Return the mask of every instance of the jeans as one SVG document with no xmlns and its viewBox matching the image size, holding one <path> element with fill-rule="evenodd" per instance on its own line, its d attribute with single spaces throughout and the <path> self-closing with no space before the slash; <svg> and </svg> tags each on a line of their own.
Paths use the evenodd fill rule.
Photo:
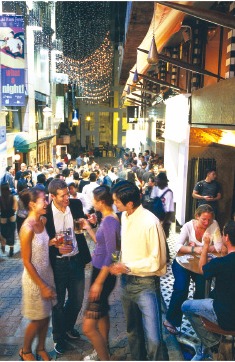
<svg viewBox="0 0 235 362">
<path fill-rule="evenodd" d="M 217 317 L 213 307 L 213 299 L 207 298 L 209 299 L 195 300 L 188 300 L 183 303 L 182 307 L 182 311 L 190 322 L 197 335 L 201 341 L 204 346 L 208 347 L 212 347 L 219 343 L 220 339 L 220 335 L 207 331 L 204 327 L 201 321 L 200 316 L 204 317 L 213 323 L 218 324 Z"/>
<path fill-rule="evenodd" d="M 158 350 L 161 340 L 161 312 L 159 306 L 159 297 L 157 289 L 159 287 L 157 284 L 157 277 L 139 277 L 124 275 L 122 275 L 121 279 L 122 293 L 121 297 L 127 325 L 127 331 L 128 341 L 132 358 L 134 360 L 157 360 Z"/>
<path fill-rule="evenodd" d="M 74 327 L 79 312 L 80 312 L 82 305 L 84 296 L 85 280 L 84 265 L 80 259 L 80 255 L 76 255 L 69 260 L 68 258 L 57 258 L 54 268 L 54 276 L 56 288 L 57 298 L 57 304 L 53 308 L 52 313 L 52 317 L 53 337 L 55 342 L 57 342 L 64 339 L 66 331 L 72 330 Z M 65 304 L 66 292 L 67 290 L 67 299 Z"/>
<path fill-rule="evenodd" d="M 195 288 L 194 299 L 201 299 L 205 297 L 205 279 L 202 275 L 191 272 L 179 265 L 175 259 L 172 265 L 172 271 L 175 279 L 173 287 L 173 290 L 168 310 L 166 315 L 166 319 L 173 325 L 177 327 L 181 326 L 182 318 L 182 314 L 181 307 L 184 301 L 187 299 L 189 290 L 190 280 L 190 276 L 194 280 L 195 284 Z"/>
</svg>

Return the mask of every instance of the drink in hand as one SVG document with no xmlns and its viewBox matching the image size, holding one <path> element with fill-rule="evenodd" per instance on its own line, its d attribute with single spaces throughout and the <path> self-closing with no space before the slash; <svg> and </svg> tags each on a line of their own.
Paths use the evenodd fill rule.
<svg viewBox="0 0 235 362">
<path fill-rule="evenodd" d="M 83 233 L 83 219 L 76 219 L 78 220 L 74 220 L 74 230 L 75 234 L 78 234 Z"/>
<path fill-rule="evenodd" d="M 58 231 L 60 232 L 56 232 L 55 238 L 56 238 L 57 247 L 58 247 L 64 244 L 64 232 L 62 231 Z"/>
</svg>

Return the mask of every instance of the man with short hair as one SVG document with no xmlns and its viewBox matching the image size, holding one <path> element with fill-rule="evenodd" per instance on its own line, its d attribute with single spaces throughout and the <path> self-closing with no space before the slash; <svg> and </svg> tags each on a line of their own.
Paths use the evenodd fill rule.
<svg viewBox="0 0 235 362">
<path fill-rule="evenodd" d="M 206 176 L 205 180 L 199 181 L 195 186 L 192 195 L 193 198 L 197 199 L 197 207 L 203 204 L 208 204 L 213 208 L 215 215 L 215 219 L 216 219 L 218 208 L 218 202 L 221 198 L 221 187 L 219 183 L 215 180 L 216 178 L 216 169 L 213 167 L 206 169 Z"/>
<path fill-rule="evenodd" d="M 132 159 L 131 161 L 130 157 L 128 153 L 124 153 L 123 159 L 124 157 L 123 166 L 125 168 L 127 168 L 129 164 L 131 164 Z"/>
<path fill-rule="evenodd" d="M 144 180 L 143 179 L 143 175 L 147 170 L 147 162 L 145 161 L 143 161 L 140 168 L 137 170 L 137 176 L 140 181 Z"/>
<path fill-rule="evenodd" d="M 20 170 L 16 172 L 15 177 L 15 187 L 17 190 L 17 184 L 19 179 L 20 179 L 23 172 L 26 171 L 27 167 L 28 166 L 24 163 L 21 163 L 20 168 Z"/>
<path fill-rule="evenodd" d="M 108 174 L 108 170 L 105 166 L 102 170 L 103 179 L 102 181 L 102 185 L 106 185 L 110 187 L 112 186 L 112 181 Z"/>
<path fill-rule="evenodd" d="M 214 361 L 216 356 L 212 353 L 218 352 L 218 344 L 220 340 L 220 336 L 206 330 L 201 321 L 200 316 L 204 317 L 210 321 L 218 325 L 223 329 L 229 331 L 234 331 L 235 321 L 235 244 L 235 222 L 231 220 L 225 226 L 223 232 L 223 241 L 227 249 L 228 254 L 222 257 L 213 258 L 212 260 L 208 262 L 208 253 L 210 242 L 211 242 L 210 237 L 204 235 L 204 243 L 201 254 L 199 264 L 200 271 L 206 279 L 210 279 L 215 278 L 215 287 L 212 293 L 212 298 L 208 298 L 199 300 L 188 300 L 183 303 L 182 310 L 185 315 L 190 322 L 197 335 L 200 339 L 204 347 L 204 351 L 198 351 L 192 360 L 203 360 L 206 353 L 212 354 L 212 355 Z"/>
<path fill-rule="evenodd" d="M 159 355 L 160 345 L 162 340 L 161 331 L 161 309 L 159 304 L 160 294 L 160 276 L 166 274 L 166 260 L 165 237 L 163 230 L 159 221 L 150 211 L 142 207 L 140 199 L 140 192 L 137 186 L 130 182 L 126 181 L 119 181 L 112 189 L 114 203 L 120 213 L 122 211 L 121 224 L 121 262 L 114 263 L 110 269 L 111 273 L 116 275 L 121 274 L 122 298 L 122 302 L 126 318 L 128 339 L 132 360 L 151 360 L 155 361 L 160 359 Z"/>
<path fill-rule="evenodd" d="M 84 160 L 82 152 L 80 155 L 79 153 L 79 155 L 76 159 L 76 163 L 78 168 L 83 165 L 84 165 Z"/>
<path fill-rule="evenodd" d="M 131 168 L 133 172 L 137 173 L 137 171 L 139 168 L 137 165 L 137 160 L 133 159 L 135 160 L 133 160 L 131 166 L 132 164 L 132 168 Z"/>
<path fill-rule="evenodd" d="M 143 184 L 148 183 L 149 178 L 150 176 L 154 176 L 154 174 L 153 163 L 149 163 L 149 167 L 145 169 L 145 171 L 142 176 L 142 181 L 145 183 Z"/>
<path fill-rule="evenodd" d="M 15 189 L 14 184 L 14 170 L 12 166 L 8 166 L 7 165 L 5 174 L 2 179 L 2 183 L 8 183 L 12 193 L 14 193 Z"/>
<path fill-rule="evenodd" d="M 80 338 L 78 331 L 74 328 L 78 314 L 81 309 L 84 297 L 85 279 L 84 269 L 85 265 L 81 251 L 79 248 L 80 238 L 84 238 L 84 234 L 75 235 L 74 230 L 74 223 L 73 219 L 80 217 L 84 218 L 84 214 L 82 208 L 82 204 L 80 200 L 73 200 L 76 204 L 74 210 L 69 207 L 69 194 L 66 182 L 60 179 L 54 179 L 49 184 L 48 188 L 52 201 L 48 206 L 46 228 L 50 239 L 54 239 L 57 232 L 68 230 L 72 231 L 72 245 L 65 244 L 64 246 L 59 248 L 54 245 L 50 246 L 49 251 L 51 264 L 53 269 L 55 281 L 57 297 L 57 304 L 53 307 L 52 316 L 53 337 L 55 344 L 55 351 L 60 354 L 64 354 L 66 347 L 65 338 L 74 339 Z M 75 216 L 73 214 L 75 211 L 80 213 Z M 65 304 L 66 292 L 68 297 Z"/>
<path fill-rule="evenodd" d="M 148 162 L 149 161 L 150 153 L 149 155 L 149 150 L 145 150 L 144 153 L 145 161 Z"/>
</svg>

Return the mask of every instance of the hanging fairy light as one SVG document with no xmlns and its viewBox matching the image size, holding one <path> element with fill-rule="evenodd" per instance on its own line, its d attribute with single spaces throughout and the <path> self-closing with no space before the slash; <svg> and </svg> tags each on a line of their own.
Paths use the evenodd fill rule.
<svg viewBox="0 0 235 362">
<path fill-rule="evenodd" d="M 79 2 L 58 2 L 57 13 L 58 25 L 57 30 L 58 36 L 63 40 L 63 54 L 57 57 L 57 72 L 68 73 L 69 82 L 76 82 L 78 96 L 87 97 L 82 99 L 86 103 L 93 104 L 106 101 L 109 97 L 113 80 L 113 62 L 114 50 L 110 35 L 110 6 L 109 2 Z"/>
</svg>

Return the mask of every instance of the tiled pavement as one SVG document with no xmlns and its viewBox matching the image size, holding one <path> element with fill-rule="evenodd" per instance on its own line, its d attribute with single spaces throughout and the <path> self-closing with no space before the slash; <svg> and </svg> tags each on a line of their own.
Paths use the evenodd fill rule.
<svg viewBox="0 0 235 362">
<path fill-rule="evenodd" d="M 178 342 L 191 346 L 195 350 L 200 346 L 200 342 L 194 331 L 191 326 L 191 325 L 184 316 L 181 325 L 180 334 L 176 336 Z M 173 288 L 174 279 L 171 268 L 171 263 L 168 263 L 167 267 L 167 271 L 166 275 L 161 278 L 161 290 L 163 299 L 165 303 L 166 309 L 168 306 L 170 301 Z M 172 230 L 168 239 L 168 243 L 170 251 L 171 260 L 175 257 L 175 252 L 174 247 L 179 234 L 173 231 L 174 227 L 172 225 Z M 191 281 L 188 298 L 192 300 L 193 292 L 193 285 Z"/>
<path fill-rule="evenodd" d="M 6 254 L 0 254 L 0 352 L 0 360 L 14 360 L 18 359 L 18 351 L 23 342 L 23 337 L 24 331 L 27 321 L 21 315 L 21 275 L 23 269 L 19 251 L 19 241 L 17 240 L 15 247 L 16 254 L 12 259 L 7 256 L 8 251 L 6 246 Z M 130 360 L 130 356 L 126 336 L 125 321 L 120 301 L 120 289 L 118 283 L 110 299 L 111 308 L 110 313 L 111 324 L 110 337 L 110 344 L 112 356 L 112 360 Z M 183 320 L 181 331 L 181 335 L 176 338 L 172 336 L 164 329 L 164 338 L 167 344 L 170 360 L 183 360 L 180 348 L 178 342 L 186 344 L 195 347 L 199 342 L 192 330 L 190 324 L 185 320 Z M 69 350 L 61 357 L 57 356 L 57 359 L 62 361 L 73 360 L 82 360 L 84 355 L 90 353 L 92 349 L 90 344 L 82 333 L 81 325 L 82 321 L 82 310 L 77 321 L 77 327 L 81 334 L 81 339 L 75 342 L 69 343 Z M 168 306 L 172 290 L 173 282 L 170 263 L 167 269 L 167 275 L 161 278 L 161 288 L 162 294 L 166 307 Z M 178 234 L 172 231 L 168 240 L 172 256 L 174 253 L 174 244 Z M 47 338 L 47 346 L 48 350 L 53 350 L 52 334 L 50 325 Z M 86 295 L 89 286 L 90 266 L 88 265 L 86 269 Z M 89 241 L 90 250 L 94 245 Z M 192 294 L 192 288 L 190 288 L 190 298 Z"/>
</svg>

